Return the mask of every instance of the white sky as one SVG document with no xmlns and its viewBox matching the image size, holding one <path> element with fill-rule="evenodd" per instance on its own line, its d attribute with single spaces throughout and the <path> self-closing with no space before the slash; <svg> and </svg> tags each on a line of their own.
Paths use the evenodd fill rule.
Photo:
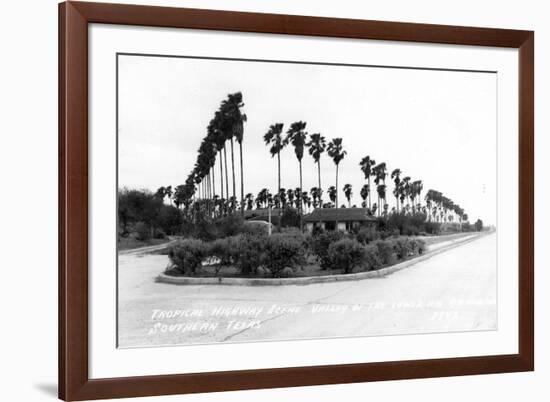
<svg viewBox="0 0 550 402">
<path fill-rule="evenodd" d="M 277 188 L 277 162 L 263 142 L 263 136 L 271 124 L 283 121 L 285 133 L 291 122 L 305 120 L 309 134 L 319 132 L 327 138 L 342 137 L 344 148 L 348 153 L 340 164 L 339 183 L 339 203 L 346 202 L 342 190 L 344 183 L 352 184 L 354 191 L 352 202 L 360 206 L 359 190 L 365 182 L 358 165 L 360 160 L 368 154 L 378 162 L 386 162 L 388 168 L 387 197 L 390 208 L 394 205 L 393 184 L 388 174 L 395 168 L 400 168 L 405 176 L 424 181 L 423 197 L 430 187 L 440 191 L 463 207 L 472 222 L 479 217 L 489 224 L 496 223 L 496 74 L 359 67 L 154 57 L 119 56 L 119 186 L 155 190 L 161 186 L 182 184 L 194 165 L 199 144 L 206 133 L 206 127 L 220 103 L 228 93 L 242 91 L 247 115 L 243 146 L 245 193 L 257 194 L 264 186 L 274 193 Z M 281 153 L 282 187 L 295 188 L 299 186 L 298 163 L 291 146 Z M 303 161 L 303 187 L 306 191 L 317 184 L 317 168 L 306 150 Z M 325 192 L 335 182 L 335 167 L 326 153 L 321 156 L 322 184 Z M 216 171 L 217 190 L 219 194 L 219 167 Z M 237 193 L 240 184 L 237 170 Z M 235 167 L 239 160 L 236 152 Z"/>
</svg>

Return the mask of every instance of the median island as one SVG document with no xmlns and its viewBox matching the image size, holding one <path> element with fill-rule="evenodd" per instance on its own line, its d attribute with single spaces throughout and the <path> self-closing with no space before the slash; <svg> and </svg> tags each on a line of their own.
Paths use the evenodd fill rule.
<svg viewBox="0 0 550 402">
<path fill-rule="evenodd" d="M 402 235 L 398 229 L 380 229 L 375 219 L 373 225 L 359 226 L 348 231 L 342 230 L 327 230 L 316 228 L 310 232 L 291 227 L 278 229 L 268 223 L 264 225 L 253 222 L 244 221 L 238 214 L 224 218 L 212 225 L 206 224 L 201 228 L 202 238 L 192 237 L 183 238 L 165 251 L 169 257 L 169 263 L 163 276 L 175 277 L 220 278 L 301 278 L 360 273 L 380 270 L 413 259 L 427 252 L 427 246 L 446 241 L 455 240 L 471 235 L 471 233 L 458 233 L 443 235 L 436 235 L 425 233 Z"/>
</svg>

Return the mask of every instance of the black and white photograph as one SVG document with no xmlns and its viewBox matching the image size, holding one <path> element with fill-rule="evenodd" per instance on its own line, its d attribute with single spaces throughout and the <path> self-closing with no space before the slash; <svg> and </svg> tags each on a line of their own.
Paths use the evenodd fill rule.
<svg viewBox="0 0 550 402">
<path fill-rule="evenodd" d="M 273 60 L 236 59 L 159 54 L 118 53 L 117 62 L 117 342 L 118 348 L 422 334 L 497 330 L 497 168 L 497 96 L 497 72 Z"/>
</svg>

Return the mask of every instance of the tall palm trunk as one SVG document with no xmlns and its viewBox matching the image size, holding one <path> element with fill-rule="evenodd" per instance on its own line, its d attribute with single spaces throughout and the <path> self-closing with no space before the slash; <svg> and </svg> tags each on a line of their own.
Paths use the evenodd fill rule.
<svg viewBox="0 0 550 402">
<path fill-rule="evenodd" d="M 281 170 L 280 153 L 280 149 L 278 153 L 277 151 L 278 167 L 278 194 L 282 193 L 281 192 Z M 280 233 L 281 226 L 282 212 L 282 205 L 279 209 L 278 218 L 278 222 L 277 225 Z"/>
<path fill-rule="evenodd" d="M 397 195 L 396 198 L 396 212 L 399 213 L 399 200 Z"/>
<path fill-rule="evenodd" d="M 212 196 L 213 214 L 215 217 L 215 212 L 216 208 L 215 201 L 216 192 L 215 185 L 215 165 L 213 165 L 211 169 L 212 181 L 212 189 L 213 193 Z"/>
<path fill-rule="evenodd" d="M 241 213 L 244 218 L 244 182 L 243 163 L 242 146 L 242 142 L 239 142 L 240 159 L 240 163 L 241 183 Z"/>
<path fill-rule="evenodd" d="M 220 162 L 219 160 L 220 170 L 220 198 L 222 202 L 222 205 L 220 209 L 220 213 L 222 213 L 223 204 L 224 198 L 224 193 L 223 170 L 223 156 L 221 150 L 219 151 L 220 157 Z"/>
<path fill-rule="evenodd" d="M 224 156 L 225 174 L 225 178 L 226 194 L 226 198 L 229 199 L 228 177 L 227 158 L 226 147 L 224 147 Z"/>
<path fill-rule="evenodd" d="M 321 185 L 321 181 L 320 164 L 320 157 L 317 162 L 318 168 L 318 187 L 321 191 L 322 188 Z M 322 205 L 322 194 L 320 194 L 319 197 L 320 204 Z"/>
<path fill-rule="evenodd" d="M 368 194 L 368 202 L 369 210 L 373 211 L 372 210 L 371 199 L 371 182 L 370 175 L 369 173 L 368 181 L 368 185 L 369 189 Z"/>
<path fill-rule="evenodd" d="M 232 137 L 230 141 L 231 145 L 231 159 L 232 171 L 233 197 L 235 201 L 236 199 L 236 192 L 235 175 L 234 158 L 234 154 L 233 139 Z"/>
<path fill-rule="evenodd" d="M 299 164 L 300 182 L 300 187 L 299 204 L 300 224 L 300 229 L 302 232 L 303 228 L 303 199 L 302 180 L 302 164 L 301 160 L 299 160 Z"/>
<path fill-rule="evenodd" d="M 336 164 L 336 187 L 335 204 L 336 202 L 335 208 L 338 209 L 338 172 L 339 166 L 340 165 Z M 338 230 L 338 225 L 339 223 L 337 217 L 336 220 L 335 225 L 336 225 L 335 229 Z M 336 217 L 338 216 L 336 213 Z"/>
</svg>

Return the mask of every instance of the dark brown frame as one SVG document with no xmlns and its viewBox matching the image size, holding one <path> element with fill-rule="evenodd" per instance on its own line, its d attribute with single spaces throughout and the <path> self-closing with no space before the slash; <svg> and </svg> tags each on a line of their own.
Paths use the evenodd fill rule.
<svg viewBox="0 0 550 402">
<path fill-rule="evenodd" d="M 59 4 L 59 398 L 66 400 L 80 400 L 298 386 L 525 371 L 534 370 L 534 71 L 534 32 L 527 31 L 341 19 L 145 6 L 74 2 Z M 317 36 L 519 48 L 519 234 L 519 354 L 507 355 L 303 367 L 102 379 L 89 380 L 88 373 L 88 23 L 99 23 Z"/>
</svg>

